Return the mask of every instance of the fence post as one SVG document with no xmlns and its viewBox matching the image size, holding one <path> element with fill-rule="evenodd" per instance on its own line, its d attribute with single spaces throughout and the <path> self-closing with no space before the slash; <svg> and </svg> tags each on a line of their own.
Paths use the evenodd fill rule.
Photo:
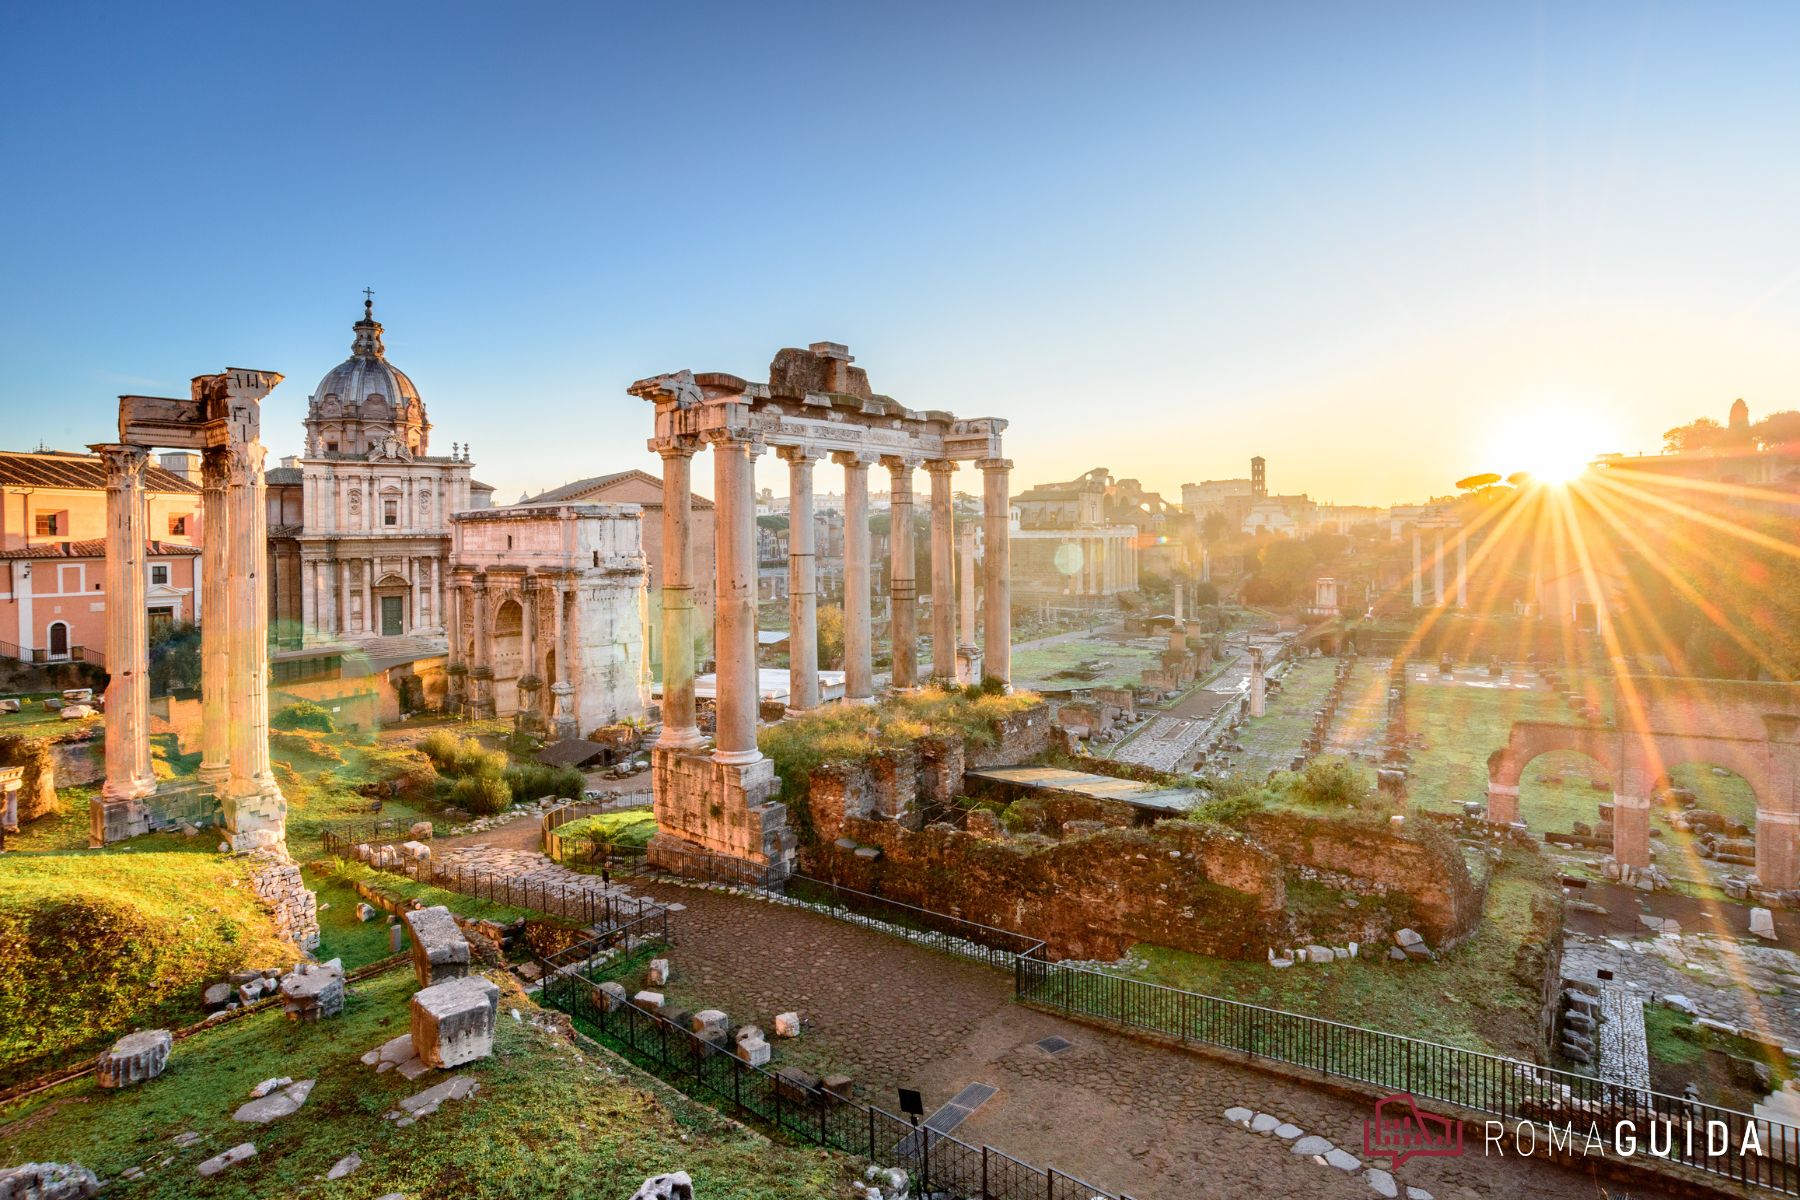
<svg viewBox="0 0 1800 1200">
<path fill-rule="evenodd" d="M 875 1151 L 875 1135 L 876 1115 L 873 1106 L 866 1109 L 868 1121 L 868 1156 L 871 1162 L 877 1162 Z"/>
<path fill-rule="evenodd" d="M 989 1200 L 989 1146 L 984 1143 L 981 1149 L 981 1200 Z"/>
</svg>

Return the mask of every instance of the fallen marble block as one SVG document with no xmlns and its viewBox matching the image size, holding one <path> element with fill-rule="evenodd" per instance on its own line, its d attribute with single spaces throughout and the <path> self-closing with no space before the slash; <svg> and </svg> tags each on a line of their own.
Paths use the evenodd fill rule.
<svg viewBox="0 0 1800 1200">
<path fill-rule="evenodd" d="M 428 988 L 448 980 L 466 977 L 469 971 L 470 946 L 454 918 L 443 905 L 409 911 L 403 916 L 412 936 L 411 957 L 420 988 Z"/>
<path fill-rule="evenodd" d="M 172 1045 L 172 1033 L 166 1029 L 134 1032 L 118 1040 L 110 1050 L 101 1054 L 96 1062 L 96 1083 L 103 1088 L 119 1088 L 146 1081 L 160 1075 L 166 1064 Z"/>
<path fill-rule="evenodd" d="M 278 987 L 284 1012 L 290 1020 L 311 1021 L 338 1015 L 342 1011 L 345 995 L 344 973 L 340 961 L 335 960 L 322 964 L 309 963 L 300 965 L 295 972 L 283 977 Z"/>
<path fill-rule="evenodd" d="M 297 1112 L 304 1104 L 314 1085 L 314 1079 L 290 1083 L 259 1098 L 254 1099 L 239 1107 L 233 1115 L 234 1120 L 244 1123 L 266 1124 Z"/>
<path fill-rule="evenodd" d="M 85 1200 L 100 1193 L 101 1184 L 92 1171 L 78 1163 L 28 1163 L 0 1171 L 0 1200 Z"/>
<path fill-rule="evenodd" d="M 198 1173 L 204 1177 L 211 1177 L 230 1167 L 253 1157 L 257 1154 L 257 1147 L 252 1143 L 246 1142 L 233 1147 L 199 1164 L 197 1168 Z"/>
<path fill-rule="evenodd" d="M 452 1067 L 487 1057 L 492 1051 L 500 988 L 482 976 L 466 976 L 430 986 L 413 995 L 411 1002 L 411 1029 L 413 1046 L 420 1059 L 433 1067 Z"/>
<path fill-rule="evenodd" d="M 694 1200 L 695 1195 L 690 1176 L 685 1172 L 675 1172 L 648 1178 L 632 1196 L 630 1200 Z"/>
</svg>

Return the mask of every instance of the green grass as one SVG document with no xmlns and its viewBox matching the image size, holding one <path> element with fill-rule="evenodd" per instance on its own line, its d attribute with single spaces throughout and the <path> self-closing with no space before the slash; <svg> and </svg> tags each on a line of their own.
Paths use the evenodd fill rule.
<svg viewBox="0 0 1800 1200">
<path fill-rule="evenodd" d="M 1544 691 L 1414 682 L 1407 689 L 1408 732 L 1424 742 L 1423 748 L 1414 749 L 1409 772 L 1409 803 L 1434 811 L 1456 812 L 1464 802 L 1485 800 L 1488 780 L 1487 761 L 1491 753 L 1507 744 L 1512 724 L 1520 719 L 1569 723 L 1569 711 L 1559 695 Z M 1545 756 L 1528 768 L 1521 790 L 1520 814 L 1535 829 L 1568 829 L 1566 824 L 1545 823 L 1579 819 L 1592 823 L 1597 815 L 1593 803 L 1610 798 L 1590 789 L 1586 796 L 1553 794 L 1540 783 L 1550 756 Z M 1577 799 L 1583 800 L 1585 816 L 1574 817 Z M 1597 774 L 1600 765 L 1581 758 Z"/>
<path fill-rule="evenodd" d="M 81 1161 L 104 1178 L 172 1156 L 175 1161 L 129 1187 L 131 1195 L 152 1200 L 365 1197 L 400 1191 L 413 1200 L 489 1200 L 559 1196 L 606 1200 L 627 1195 L 650 1174 L 686 1169 L 706 1200 L 804 1200 L 848 1192 L 846 1157 L 774 1144 L 677 1095 L 603 1052 L 586 1051 L 509 1013 L 538 1011 L 512 988 L 504 995 L 493 1057 L 458 1070 L 479 1080 L 480 1092 L 404 1129 L 382 1118 L 401 1100 L 449 1076 L 440 1071 L 410 1084 L 393 1071 L 378 1075 L 357 1060 L 362 1053 L 408 1029 L 407 1001 L 417 986 L 403 967 L 353 985 L 341 1016 L 302 1026 L 266 1011 L 178 1042 L 163 1077 L 137 1087 L 107 1093 L 84 1079 L 0 1109 L 0 1137 L 11 1161 Z M 266 1126 L 237 1125 L 230 1115 L 257 1082 L 276 1075 L 319 1081 L 297 1115 Z M 245 1139 L 256 1142 L 258 1156 L 207 1181 L 195 1173 L 197 1163 Z M 355 1150 L 365 1165 L 346 1181 L 325 1183 L 324 1174 L 338 1158 Z M 169 1139 L 190 1129 L 202 1135 L 196 1146 L 177 1150 Z"/>
<path fill-rule="evenodd" d="M 347 881 L 332 876 L 315 863 L 305 865 L 302 870 L 307 886 L 316 892 L 319 903 L 320 944 L 315 955 L 320 960 L 341 959 L 346 970 L 353 970 L 386 957 L 391 953 L 386 913 L 380 913 L 368 922 L 359 921 L 355 908 L 363 899 Z"/>
<path fill-rule="evenodd" d="M 644 847 L 658 830 L 654 816 L 649 810 L 628 810 L 623 812 L 601 813 L 579 818 L 560 827 L 555 831 L 561 836 L 572 838 L 591 838 L 610 842 L 619 847 Z"/>
<path fill-rule="evenodd" d="M 20 712 L 0 714 L 0 736 L 6 735 L 53 738 L 78 730 L 101 730 L 104 726 L 104 717 L 99 715 L 90 718 L 63 720 L 59 711 L 47 711 L 42 706 L 42 700 L 47 697 L 61 697 L 59 691 L 23 694 L 11 693 L 8 698 L 16 697 L 22 701 Z"/>
<path fill-rule="evenodd" d="M 333 880 L 355 895 L 354 885 L 360 882 L 399 902 L 417 900 L 427 907 L 443 906 L 462 917 L 507 923 L 526 918 L 545 919 L 534 910 L 499 903 L 422 883 L 401 875 L 376 870 L 360 862 L 331 859 L 311 864 L 310 868 L 319 878 Z"/>
<path fill-rule="evenodd" d="M 1052 645 L 1015 651 L 1012 661 L 1013 680 L 1020 688 L 1064 690 L 1075 687 L 1128 687 L 1138 684 L 1145 670 L 1161 667 L 1161 650 L 1148 647 L 1116 642 L 1106 638 L 1082 638 Z M 1091 659 L 1105 664 L 1094 678 L 1069 676 L 1059 673 L 1072 670 Z"/>
<path fill-rule="evenodd" d="M 249 886 L 245 861 L 220 857 L 209 840 L 157 836 L 102 851 L 8 854 L 0 873 L 0 1065 L 41 1064 L 40 1071 L 79 1053 L 94 1051 L 133 1026 L 184 1025 L 201 1018 L 201 988 L 244 966 L 271 966 L 293 961 L 295 948 L 274 936 L 270 921 Z"/>
<path fill-rule="evenodd" d="M 1534 971 L 1546 932 L 1546 909 L 1554 893 L 1548 869 L 1536 854 L 1510 850 L 1490 884 L 1482 923 L 1474 934 L 1433 963 L 1385 962 L 1386 946 L 1366 948 L 1367 957 L 1326 964 L 1299 964 L 1280 970 L 1263 962 L 1218 959 L 1153 945 L 1139 945 L 1131 952 L 1146 963 L 1132 974 L 1155 983 L 1475 1050 L 1536 1060 L 1540 1054 L 1536 1020 L 1540 1003 Z"/>
</svg>

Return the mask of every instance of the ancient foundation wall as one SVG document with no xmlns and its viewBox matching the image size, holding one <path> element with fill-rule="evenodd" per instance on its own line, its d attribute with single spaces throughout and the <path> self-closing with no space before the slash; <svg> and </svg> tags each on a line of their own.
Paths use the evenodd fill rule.
<svg viewBox="0 0 1800 1200">
<path fill-rule="evenodd" d="M 303 951 L 311 952 L 319 946 L 319 930 L 316 895 L 306 888 L 298 865 L 284 856 L 263 851 L 255 853 L 251 877 L 252 887 L 261 902 L 270 910 L 278 935 L 291 941 Z"/>
</svg>

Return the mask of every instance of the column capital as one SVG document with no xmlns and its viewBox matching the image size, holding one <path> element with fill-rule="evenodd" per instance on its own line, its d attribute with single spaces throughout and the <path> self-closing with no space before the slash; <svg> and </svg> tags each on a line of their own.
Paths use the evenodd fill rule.
<svg viewBox="0 0 1800 1200">
<path fill-rule="evenodd" d="M 927 461 L 924 465 L 924 470 L 933 475 L 947 475 L 955 473 L 959 468 L 959 464 L 952 460 L 937 459 Z M 1007 466 L 1010 467 L 1010 460 L 1001 460 L 1006 462 Z"/>
<path fill-rule="evenodd" d="M 692 457 L 700 448 L 698 439 L 690 436 L 672 436 L 661 438 L 652 438 L 647 441 L 647 448 L 665 458 L 683 458 Z"/>
<path fill-rule="evenodd" d="M 700 436 L 702 440 L 716 451 L 743 450 L 751 459 L 758 456 L 768 447 L 761 436 L 745 431 L 721 428 L 706 430 Z"/>
<path fill-rule="evenodd" d="M 109 486 L 116 479 L 121 483 L 129 482 L 128 475 L 141 475 L 148 462 L 149 448 L 133 444 L 115 443 L 98 443 L 87 446 L 90 450 L 101 456 L 106 467 Z"/>
<path fill-rule="evenodd" d="M 830 457 L 833 462 L 847 470 L 860 469 L 865 470 L 880 458 L 877 454 L 867 451 L 832 451 Z"/>
<path fill-rule="evenodd" d="M 1013 467 L 1013 460 L 1005 458 L 985 458 L 976 461 L 976 467 L 984 472 L 1009 472 Z"/>
<path fill-rule="evenodd" d="M 776 456 L 790 464 L 809 466 L 822 460 L 826 453 L 812 446 L 799 445 L 801 446 L 785 445 L 775 447 Z"/>
<path fill-rule="evenodd" d="M 897 476 L 903 473 L 908 474 L 919 468 L 924 461 L 922 457 L 909 455 L 882 455 L 879 460 L 881 465 Z"/>
</svg>

